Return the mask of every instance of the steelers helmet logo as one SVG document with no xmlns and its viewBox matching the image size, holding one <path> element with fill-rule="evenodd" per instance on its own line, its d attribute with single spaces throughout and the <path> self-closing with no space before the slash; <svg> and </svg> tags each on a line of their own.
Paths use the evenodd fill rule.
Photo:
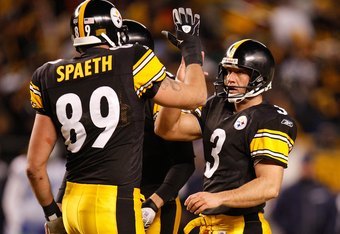
<svg viewBox="0 0 340 234">
<path fill-rule="evenodd" d="M 235 121 L 234 126 L 234 128 L 237 130 L 241 130 L 245 128 L 247 124 L 247 120 L 248 121 L 246 116 L 241 116 Z"/>
<path fill-rule="evenodd" d="M 117 28 L 121 28 L 122 27 L 122 23 L 123 23 L 122 17 L 119 11 L 115 8 L 111 8 L 110 15 L 111 15 L 111 19 L 114 24 Z"/>
</svg>

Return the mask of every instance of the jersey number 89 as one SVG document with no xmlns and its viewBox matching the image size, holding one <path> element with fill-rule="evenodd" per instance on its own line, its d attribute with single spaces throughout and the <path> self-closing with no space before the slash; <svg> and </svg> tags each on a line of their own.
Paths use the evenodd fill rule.
<svg viewBox="0 0 340 234">
<path fill-rule="evenodd" d="M 118 124 L 120 113 L 119 101 L 116 92 L 111 88 L 107 86 L 96 88 L 91 95 L 89 103 L 89 111 L 91 120 L 96 127 L 101 128 L 105 128 L 103 132 L 97 137 L 92 146 L 94 148 L 104 148 L 110 138 L 115 130 Z M 62 125 L 61 132 L 65 140 L 65 145 L 67 145 L 67 149 L 73 153 L 75 153 L 79 151 L 84 143 L 87 135 L 84 125 L 80 121 L 83 114 L 81 99 L 77 94 L 72 93 L 68 93 L 61 96 L 56 103 L 56 111 L 58 120 Z M 101 110 L 101 103 L 102 98 L 105 98 L 108 104 L 108 112 L 106 116 L 103 116 Z M 68 116 L 66 110 L 67 106 L 72 107 L 71 116 Z M 77 139 L 71 139 L 71 135 L 75 135 Z"/>
</svg>

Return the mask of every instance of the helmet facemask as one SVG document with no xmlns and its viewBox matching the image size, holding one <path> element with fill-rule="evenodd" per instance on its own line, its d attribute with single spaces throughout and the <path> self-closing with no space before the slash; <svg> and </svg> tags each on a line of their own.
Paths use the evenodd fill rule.
<svg viewBox="0 0 340 234">
<path fill-rule="evenodd" d="M 270 89 L 271 89 L 271 81 L 268 83 L 264 81 L 266 80 L 257 70 L 253 69 L 244 67 L 240 67 L 230 64 L 222 64 L 222 62 L 219 66 L 219 70 L 217 80 L 214 84 L 217 96 L 227 98 L 229 102 L 234 103 L 238 103 L 242 101 L 247 98 L 254 97 Z M 244 73 L 247 73 L 249 77 L 249 82 L 247 86 L 227 86 L 225 79 L 229 72 L 228 68 L 239 70 Z M 245 92 L 243 93 L 230 93 L 230 90 L 235 88 L 244 88 Z"/>
<path fill-rule="evenodd" d="M 217 96 L 227 98 L 230 103 L 238 103 L 247 98 L 254 97 L 270 89 L 274 72 L 274 60 L 269 50 L 262 44 L 253 40 L 246 39 L 235 43 L 229 47 L 225 56 L 219 65 L 218 76 L 215 83 L 214 83 Z M 228 74 L 230 70 L 237 70 L 249 75 L 249 81 L 248 85 L 243 87 L 239 86 L 228 86 L 225 82 L 225 78 Z M 230 93 L 230 90 L 235 88 L 244 88 L 245 92 L 239 93 Z"/>
</svg>

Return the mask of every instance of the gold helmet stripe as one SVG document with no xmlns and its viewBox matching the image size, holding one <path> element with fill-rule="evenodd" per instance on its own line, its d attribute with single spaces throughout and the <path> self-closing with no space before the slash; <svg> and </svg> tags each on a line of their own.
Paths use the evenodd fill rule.
<svg viewBox="0 0 340 234">
<path fill-rule="evenodd" d="M 78 21 L 79 35 L 81 37 L 85 37 L 84 24 L 84 17 L 85 11 L 87 4 L 91 1 L 89 0 L 86 1 L 82 4 L 81 5 L 79 11 Z"/>
<path fill-rule="evenodd" d="M 249 39 L 243 39 L 245 40 L 241 40 L 236 42 L 232 45 L 229 48 L 227 52 L 227 57 L 229 58 L 233 58 L 234 54 L 238 47 L 246 41 L 251 40 Z"/>
</svg>

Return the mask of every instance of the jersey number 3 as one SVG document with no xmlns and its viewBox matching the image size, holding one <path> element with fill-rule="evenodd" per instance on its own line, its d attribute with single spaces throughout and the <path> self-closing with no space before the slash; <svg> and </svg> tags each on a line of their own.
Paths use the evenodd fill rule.
<svg viewBox="0 0 340 234">
<path fill-rule="evenodd" d="M 119 101 L 116 92 L 111 88 L 107 86 L 96 88 L 91 95 L 89 103 L 89 112 L 92 123 L 99 128 L 105 128 L 97 137 L 92 146 L 94 148 L 104 148 L 118 125 L 120 113 Z M 83 114 L 81 99 L 77 94 L 72 93 L 68 93 L 61 96 L 56 103 L 56 111 L 58 120 L 62 124 L 61 131 L 65 141 L 65 145 L 67 145 L 67 149 L 73 153 L 75 153 L 79 151 L 84 143 L 87 135 L 84 125 L 80 121 Z M 108 106 L 108 112 L 103 117 L 101 110 L 101 104 L 104 97 L 106 99 Z M 67 108 L 72 108 L 71 115 L 70 117 L 67 113 Z"/>
<path fill-rule="evenodd" d="M 210 178 L 217 169 L 219 165 L 219 154 L 226 138 L 226 134 L 224 130 L 219 128 L 215 130 L 211 136 L 210 141 L 210 142 L 214 143 L 216 138 L 217 138 L 216 146 L 212 149 L 211 154 L 213 158 L 214 162 L 212 168 L 210 162 L 206 162 L 206 165 L 204 175 L 208 178 Z"/>
</svg>

